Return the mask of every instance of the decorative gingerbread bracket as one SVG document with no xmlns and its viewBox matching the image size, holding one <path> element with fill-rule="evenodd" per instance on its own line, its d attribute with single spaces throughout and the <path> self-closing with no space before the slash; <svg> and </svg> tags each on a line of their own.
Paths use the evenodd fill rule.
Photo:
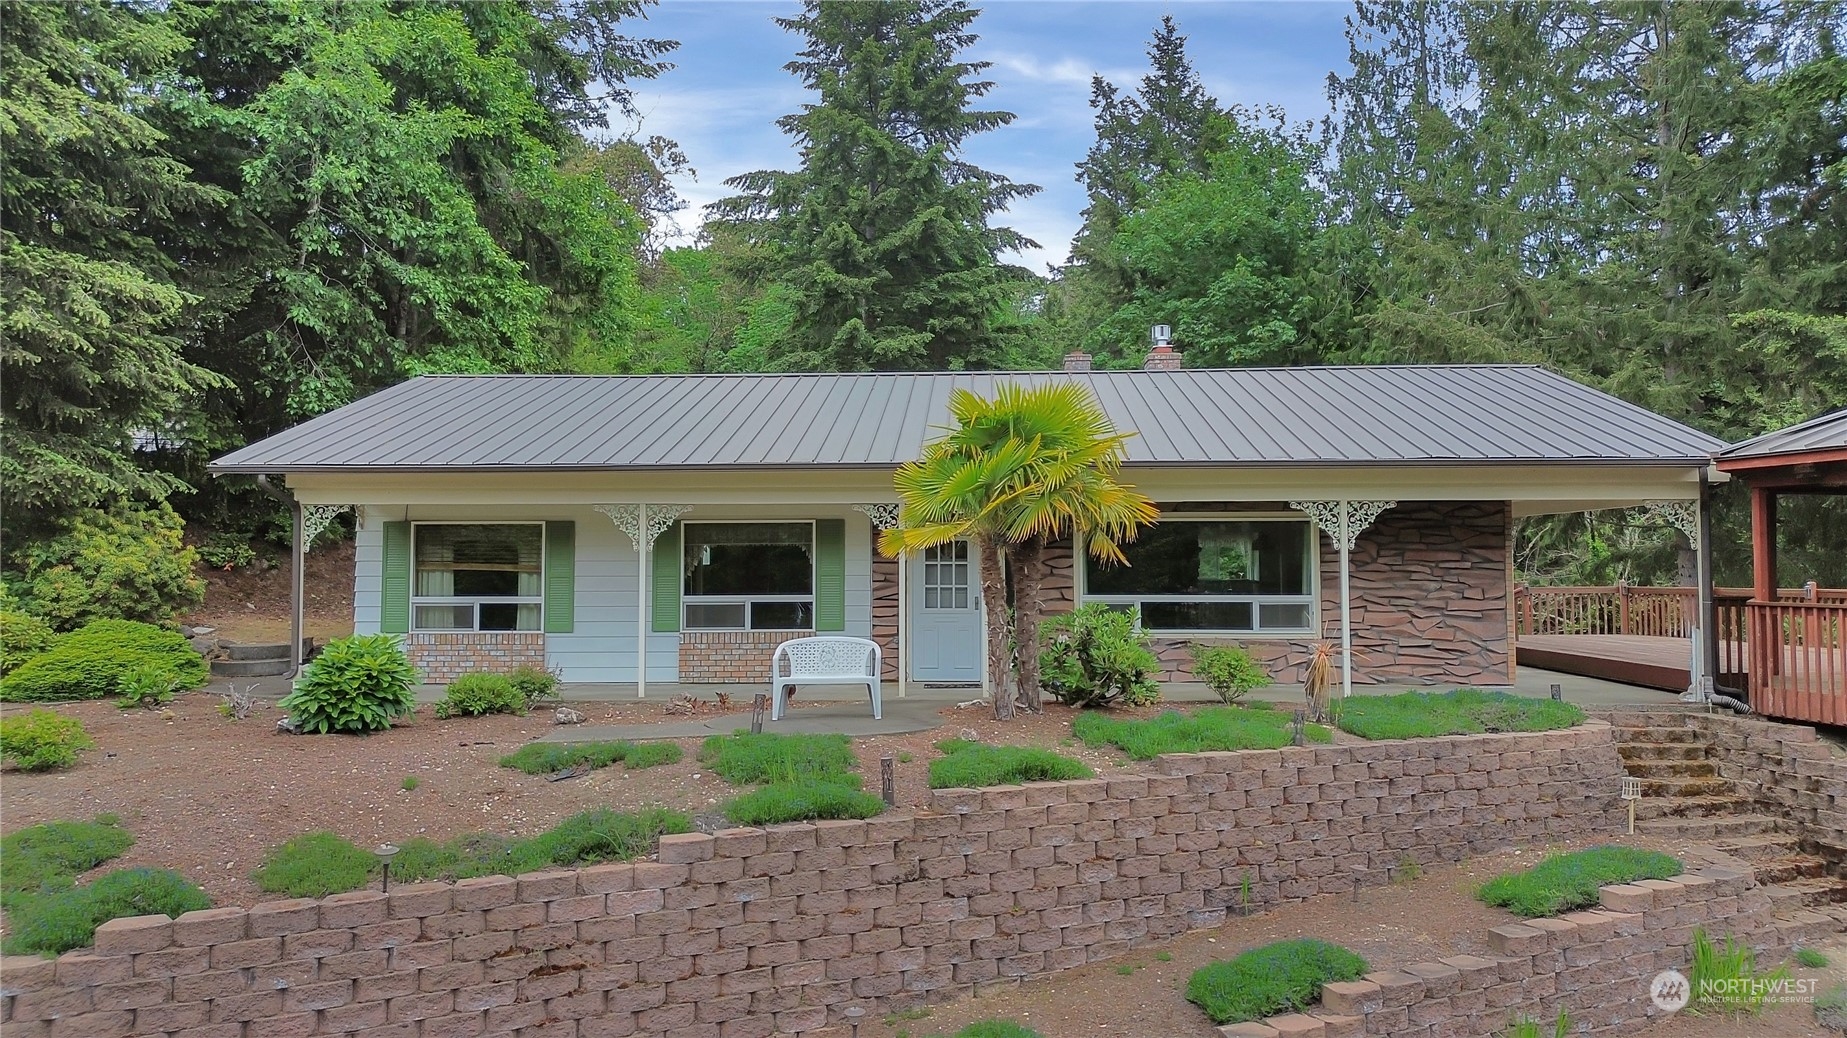
<svg viewBox="0 0 1847 1038">
<path fill-rule="evenodd" d="M 642 550 L 644 533 L 641 528 L 641 513 L 643 506 L 639 504 L 598 504 L 592 506 L 594 510 L 608 517 L 616 527 L 630 539 L 632 547 L 638 552 Z M 645 543 L 649 547 L 684 514 L 693 508 L 689 505 L 647 505 L 647 528 L 645 532 Z"/>
</svg>

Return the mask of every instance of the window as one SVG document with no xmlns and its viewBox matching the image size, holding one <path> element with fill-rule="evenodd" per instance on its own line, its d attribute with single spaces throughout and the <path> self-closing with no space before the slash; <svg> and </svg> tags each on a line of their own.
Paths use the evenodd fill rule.
<svg viewBox="0 0 1847 1038">
<path fill-rule="evenodd" d="M 415 631 L 538 631 L 542 627 L 544 525 L 535 523 L 503 524 L 421 523 L 414 525 L 412 609 Z"/>
<path fill-rule="evenodd" d="M 1159 525 L 1142 531 L 1137 540 L 1123 547 L 1130 565 L 1110 565 L 1085 558 L 1085 598 L 1124 608 L 1139 607 L 1143 626 L 1158 631 L 1260 633 L 1302 633 L 1312 630 L 1314 618 L 1315 539 L 1311 525 L 1304 520 L 1215 520 L 1163 517 Z"/>
<path fill-rule="evenodd" d="M 683 528 L 683 627 L 688 630 L 812 630 L 814 626 L 814 527 L 812 522 L 686 523 Z"/>
</svg>

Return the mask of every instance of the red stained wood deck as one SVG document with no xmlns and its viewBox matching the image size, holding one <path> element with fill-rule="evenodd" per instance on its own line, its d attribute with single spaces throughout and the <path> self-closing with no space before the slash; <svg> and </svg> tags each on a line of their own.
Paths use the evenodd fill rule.
<svg viewBox="0 0 1847 1038">
<path fill-rule="evenodd" d="M 1521 665 L 1676 692 L 1685 692 L 1691 682 L 1692 641 L 1688 638 L 1613 634 L 1558 635 L 1522 634 L 1516 644 L 1516 663 Z M 1720 675 L 1719 684 L 1743 688 L 1743 674 Z"/>
</svg>

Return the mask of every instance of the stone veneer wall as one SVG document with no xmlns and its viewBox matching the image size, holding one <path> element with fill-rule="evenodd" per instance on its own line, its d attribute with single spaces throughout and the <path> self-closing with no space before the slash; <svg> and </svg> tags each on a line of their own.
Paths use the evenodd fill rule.
<svg viewBox="0 0 1847 1038">
<path fill-rule="evenodd" d="M 1783 951 L 1781 936 L 1771 925 L 1771 902 L 1749 871 L 1712 867 L 1668 880 L 1603 887 L 1600 909 L 1498 926 L 1486 933 L 1487 956 L 1461 955 L 1370 974 L 1360 981 L 1327 984 L 1318 1009 L 1220 1029 L 1224 1038 L 1357 1038 L 1422 1038 L 1502 1035 L 1515 1015 L 1534 1017 L 1548 1030 L 1562 1009 L 1578 1030 L 1599 1033 L 1636 1033 L 1668 1015 L 1649 998 L 1649 984 L 1660 971 L 1689 969 L 1693 930 L 1701 927 L 1714 936 L 1733 936 L 1767 950 Z"/>
<path fill-rule="evenodd" d="M 405 636 L 405 648 L 423 683 L 442 684 L 471 672 L 507 672 L 523 665 L 545 669 L 545 634 L 531 632 L 469 632 L 456 634 L 412 633 Z"/>
<path fill-rule="evenodd" d="M 1350 554 L 1355 683 L 1510 684 L 1513 679 L 1510 570 L 1512 526 L 1509 508 L 1501 502 L 1400 502 L 1363 533 Z M 1298 683 L 1314 639 L 1206 638 L 1156 638 L 1154 647 L 1162 662 L 1162 681 L 1191 681 L 1191 646 L 1196 642 L 1238 645 L 1263 662 L 1277 683 Z M 1326 537 L 1317 535 L 1320 548 L 1322 638 L 1337 644 L 1340 638 L 1339 553 Z M 1046 586 L 1052 611 L 1076 601 L 1073 556 L 1067 543 L 1049 553 Z M 1188 512 L 1283 510 L 1287 506 L 1262 503 L 1164 503 L 1165 511 Z"/>
<path fill-rule="evenodd" d="M 664 837 L 656 861 L 372 891 L 110 922 L 98 930 L 95 948 L 48 960 L 7 958 L 0 966 L 0 1019 L 9 1038 L 50 1036 L 224 1038 L 362 1033 L 414 1038 L 671 1035 L 687 1038 L 753 1038 L 815 1030 L 851 1001 L 880 1012 L 959 996 L 1108 957 L 1168 935 L 1225 922 L 1248 879 L 1255 904 L 1266 906 L 1388 882 L 1389 870 L 1408 862 L 1453 861 L 1506 844 L 1532 845 L 1619 832 L 1618 759 L 1609 727 L 1596 722 L 1568 731 L 1160 757 L 1145 776 L 935 792 L 930 810 L 853 820 Z"/>
<path fill-rule="evenodd" d="M 680 681 L 690 683 L 757 683 L 768 686 L 775 648 L 785 640 L 801 636 L 802 632 L 780 631 L 687 631 L 680 634 L 678 673 Z"/>
</svg>

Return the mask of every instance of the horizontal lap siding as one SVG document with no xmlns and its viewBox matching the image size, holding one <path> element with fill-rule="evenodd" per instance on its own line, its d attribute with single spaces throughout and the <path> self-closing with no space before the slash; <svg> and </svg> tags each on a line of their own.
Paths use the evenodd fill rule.
<svg viewBox="0 0 1847 1038">
<path fill-rule="evenodd" d="M 383 533 L 385 518 L 378 509 L 369 509 L 357 530 L 355 548 L 354 595 L 354 634 L 374 634 L 379 632 L 381 616 L 381 588 L 383 561 Z"/>
<path fill-rule="evenodd" d="M 637 556 L 629 540 L 607 517 L 588 509 L 562 509 L 556 517 L 577 521 L 576 579 L 574 591 L 575 623 L 572 633 L 548 635 L 546 647 L 547 664 L 560 670 L 565 681 L 633 682 L 638 601 L 637 588 Z M 651 639 L 651 655 L 659 650 Z M 666 662 L 673 664 L 671 650 Z"/>
</svg>

